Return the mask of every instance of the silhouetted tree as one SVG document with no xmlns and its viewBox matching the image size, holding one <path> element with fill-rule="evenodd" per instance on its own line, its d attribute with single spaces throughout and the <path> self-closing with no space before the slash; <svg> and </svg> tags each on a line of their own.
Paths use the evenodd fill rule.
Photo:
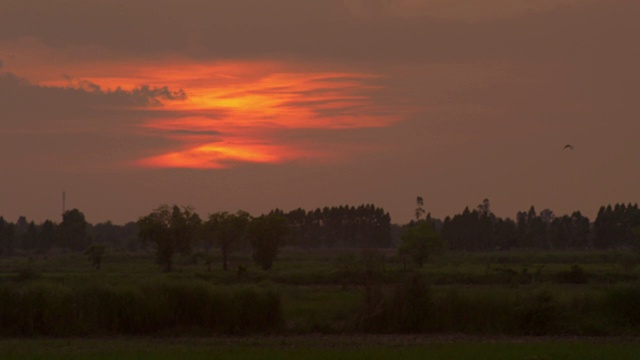
<svg viewBox="0 0 640 360">
<path fill-rule="evenodd" d="M 366 247 L 386 247 L 391 246 L 391 220 L 389 214 L 382 209 L 370 204 L 356 207 L 351 206 L 327 207 L 307 212 L 302 209 L 297 209 L 287 213 L 277 210 L 272 211 L 270 215 L 283 216 L 288 220 L 291 231 L 290 236 L 292 245 L 315 247 L 337 247 L 341 248 Z"/>
<path fill-rule="evenodd" d="M 215 242 L 222 252 L 222 265 L 225 272 L 228 268 L 228 258 L 233 246 L 241 242 L 246 236 L 247 229 L 251 219 L 249 213 L 243 211 L 239 211 L 235 214 L 224 212 L 212 213 L 205 224 L 206 240 Z"/>
<path fill-rule="evenodd" d="M 622 247 L 632 247 L 634 239 L 633 228 L 640 226 L 640 211 L 637 204 L 616 204 L 613 206 L 601 207 L 596 218 L 593 225 L 595 238 L 594 245 L 599 248 Z"/>
<path fill-rule="evenodd" d="M 511 248 L 515 246 L 517 237 L 517 231 L 515 222 L 508 218 L 506 219 L 498 219 L 495 224 L 493 229 L 494 233 L 494 238 L 495 248 L 501 250 L 506 250 Z"/>
<path fill-rule="evenodd" d="M 289 231 L 289 227 L 287 221 L 284 217 L 263 215 L 251 221 L 248 228 L 248 237 L 254 250 L 253 258 L 256 264 L 262 267 L 263 270 L 270 270 L 279 248 L 282 244 L 285 237 Z"/>
<path fill-rule="evenodd" d="M 26 230 L 22 236 L 22 249 L 31 251 L 35 249 L 38 241 L 39 234 L 35 224 L 32 220 L 28 225 Z"/>
<path fill-rule="evenodd" d="M 416 199 L 415 219 L 417 221 L 419 221 L 425 213 L 424 205 L 424 201 L 422 197 L 420 196 L 419 195 Z"/>
<path fill-rule="evenodd" d="M 158 208 L 150 214 L 139 219 L 138 223 L 139 229 L 139 236 L 145 241 L 149 241 L 157 245 L 157 263 L 162 266 L 164 271 L 168 272 L 172 270 L 172 261 L 175 253 L 186 253 L 190 252 L 192 244 L 195 240 L 201 224 L 201 219 L 192 209 L 183 207 L 182 209 L 174 205 L 171 209 L 167 206 L 162 206 Z"/>
<path fill-rule="evenodd" d="M 407 227 L 401 236 L 401 244 L 399 250 L 400 255 L 409 256 L 421 267 L 435 251 L 443 247 L 443 243 L 438 233 L 433 228 L 431 224 L 424 220 L 421 220 L 412 225 Z"/>
<path fill-rule="evenodd" d="M 40 226 L 38 243 L 37 248 L 44 252 L 48 251 L 56 243 L 57 231 L 57 225 L 50 220 L 45 220 Z"/>
<path fill-rule="evenodd" d="M 13 225 L 9 223 L 2 217 L 0 217 L 0 254 L 10 253 L 11 249 L 12 243 L 11 237 L 13 236 L 13 231 L 12 229 Z"/>
<path fill-rule="evenodd" d="M 59 227 L 61 238 L 63 242 L 63 246 L 69 249 L 76 251 L 82 250 L 86 248 L 89 242 L 88 233 L 88 224 L 83 213 L 77 209 L 67 210 L 63 215 L 63 220 Z"/>
</svg>

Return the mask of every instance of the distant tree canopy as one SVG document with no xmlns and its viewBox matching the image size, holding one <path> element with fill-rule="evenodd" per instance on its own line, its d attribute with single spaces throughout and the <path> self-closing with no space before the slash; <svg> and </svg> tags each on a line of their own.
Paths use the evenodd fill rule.
<svg viewBox="0 0 640 360">
<path fill-rule="evenodd" d="M 272 214 L 285 217 L 291 229 L 291 245 L 312 248 L 348 248 L 371 247 L 391 247 L 391 216 L 381 208 L 377 208 L 373 205 L 362 205 L 357 207 L 350 206 L 328 207 L 311 211 L 307 211 L 303 209 L 298 209 L 285 213 L 280 210 L 274 210 Z"/>
<path fill-rule="evenodd" d="M 598 215 L 593 225 L 595 235 L 594 244 L 596 248 L 608 248 L 616 245 L 633 246 L 635 238 L 633 229 L 640 226 L 640 211 L 637 204 L 617 204 L 614 206 L 600 207 Z"/>
<path fill-rule="evenodd" d="M 517 212 L 515 219 L 498 217 L 492 213 L 489 200 L 485 200 L 474 208 L 465 208 L 461 213 L 446 217 L 443 221 L 433 218 L 428 213 L 425 218 L 424 202 L 419 197 L 415 214 L 418 221 L 412 220 L 409 225 L 422 221 L 429 222 L 450 251 L 489 251 L 515 249 L 609 249 L 613 248 L 640 249 L 640 244 L 636 233 L 640 227 L 640 211 L 637 204 L 620 204 L 601 206 L 593 223 L 579 211 L 557 217 L 549 208 L 539 212 L 532 206 L 526 211 Z M 95 244 L 104 245 L 115 251 L 136 251 L 146 243 L 139 241 L 139 235 L 145 234 L 150 243 L 158 244 L 149 237 L 152 232 L 147 228 L 141 230 L 141 225 L 148 225 L 148 221 L 166 218 L 169 224 L 175 208 L 162 207 L 137 221 L 121 225 L 115 225 L 108 221 L 94 225 L 89 224 L 80 210 L 76 209 L 65 212 L 61 224 L 48 220 L 38 224 L 21 215 L 14 224 L 0 216 L 0 256 L 10 256 L 26 253 L 44 253 L 52 249 L 60 249 L 80 252 Z M 327 207 L 310 211 L 299 209 L 291 211 L 274 210 L 269 214 L 285 218 L 290 230 L 285 238 L 287 246 L 311 248 L 369 248 L 401 246 L 401 234 L 407 225 L 392 225 L 389 214 L 373 205 Z M 241 231 L 251 217 L 247 212 L 232 213 L 220 212 L 209 217 L 204 228 L 197 226 L 184 241 L 177 242 L 163 250 L 173 254 L 182 252 L 194 246 L 219 247 L 223 254 L 223 267 L 235 245 L 248 243 L 247 234 Z M 200 224 L 200 218 L 192 209 L 178 207 L 179 218 L 188 217 L 187 223 Z M 196 243 L 201 234 L 205 242 Z"/>
<path fill-rule="evenodd" d="M 443 222 L 441 234 L 451 251 L 481 251 L 504 250 L 515 248 L 570 249 L 588 248 L 592 246 L 589 219 L 578 212 L 567 215 L 556 217 L 551 210 L 545 209 L 538 214 L 533 206 L 527 211 L 518 212 L 515 220 L 498 218 L 490 211 L 488 199 L 472 211 L 468 208 L 452 218 L 448 217 Z"/>
</svg>

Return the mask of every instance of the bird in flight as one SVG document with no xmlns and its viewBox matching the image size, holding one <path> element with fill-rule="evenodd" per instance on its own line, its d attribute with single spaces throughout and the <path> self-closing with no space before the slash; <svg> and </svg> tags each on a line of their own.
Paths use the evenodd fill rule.
<svg viewBox="0 0 640 360">
<path fill-rule="evenodd" d="M 575 148 L 570 144 L 566 144 L 568 145 L 565 145 L 563 149 L 568 149 L 572 150 Z"/>
</svg>

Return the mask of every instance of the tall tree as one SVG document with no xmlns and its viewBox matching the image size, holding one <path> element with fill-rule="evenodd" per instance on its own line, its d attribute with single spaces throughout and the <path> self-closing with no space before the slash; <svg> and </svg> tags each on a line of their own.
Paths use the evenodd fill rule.
<svg viewBox="0 0 640 360">
<path fill-rule="evenodd" d="M 419 221 L 425 213 L 424 205 L 424 201 L 422 197 L 420 196 L 419 195 L 416 199 L 415 219 L 417 221 Z"/>
<path fill-rule="evenodd" d="M 225 272 L 228 268 L 228 257 L 234 246 L 240 243 L 246 236 L 247 229 L 251 219 L 250 213 L 239 211 L 235 214 L 231 214 L 226 212 L 219 212 L 210 215 L 205 225 L 205 229 L 207 240 L 215 242 L 221 250 L 222 254 L 223 269 Z"/>
<path fill-rule="evenodd" d="M 48 251 L 56 243 L 56 239 L 58 232 L 57 225 L 50 220 L 46 220 L 40 227 L 39 242 L 38 248 L 43 251 Z"/>
<path fill-rule="evenodd" d="M 192 245 L 195 240 L 201 224 L 201 219 L 192 209 L 185 207 L 181 208 L 175 205 L 171 208 L 165 205 L 158 208 L 148 215 L 138 220 L 139 232 L 139 236 L 145 241 L 149 241 L 157 245 L 157 263 L 162 266 L 165 272 L 171 272 L 173 265 L 173 256 L 177 253 L 189 253 Z"/>
<path fill-rule="evenodd" d="M 72 250 L 77 251 L 85 249 L 89 245 L 88 231 L 88 224 L 83 213 L 77 209 L 67 210 L 63 215 L 63 220 L 59 227 L 60 234 L 63 242 L 63 246 Z"/>
<path fill-rule="evenodd" d="M 410 226 L 401 234 L 401 244 L 399 250 L 400 254 L 412 257 L 415 262 L 421 267 L 435 251 L 443 247 L 443 243 L 438 233 L 433 228 L 431 224 L 425 220 L 421 220 Z"/>
<path fill-rule="evenodd" d="M 5 252 L 9 252 L 8 245 L 10 244 L 9 237 L 9 230 L 10 224 L 4 220 L 4 219 L 1 215 L 0 218 L 0 255 L 4 254 Z"/>
<path fill-rule="evenodd" d="M 252 220 L 248 228 L 248 237 L 254 250 L 253 258 L 256 263 L 261 266 L 263 270 L 270 270 L 279 248 L 282 244 L 285 237 L 289 232 L 289 227 L 286 218 L 278 216 L 268 215 L 264 215 Z"/>
</svg>

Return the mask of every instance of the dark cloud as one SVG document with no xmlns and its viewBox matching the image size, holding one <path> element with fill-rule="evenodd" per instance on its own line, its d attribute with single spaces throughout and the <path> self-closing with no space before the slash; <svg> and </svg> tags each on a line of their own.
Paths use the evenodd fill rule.
<svg viewBox="0 0 640 360">
<path fill-rule="evenodd" d="M 104 116 L 114 116 L 117 120 L 124 117 L 113 115 L 119 113 L 126 114 L 125 119 L 137 113 L 129 108 L 140 106 L 158 106 L 162 101 L 179 100 L 184 99 L 186 95 L 183 90 L 174 91 L 164 87 L 152 87 L 144 85 L 130 90 L 117 89 L 113 90 L 103 90 L 97 85 L 87 81 L 80 81 L 79 86 L 67 88 L 41 86 L 32 84 L 26 80 L 11 73 L 0 74 L 0 116 L 5 119 L 5 130 L 13 126 L 20 128 L 30 127 L 30 124 L 47 125 L 61 121 L 63 125 L 71 125 L 94 124 L 104 126 L 112 126 L 115 122 L 104 123 Z"/>
<path fill-rule="evenodd" d="M 106 2 L 97 0 L 81 1 L 72 0 L 54 4 L 46 0 L 24 1 L 17 0 L 3 3 L 3 11 L 0 15 L 0 40 L 9 40 L 24 37 L 34 37 L 52 46 L 78 45 L 99 46 L 127 52 L 134 51 L 142 55 L 163 52 L 182 51 L 199 42 L 199 39 L 212 36 L 217 40 L 224 40 L 220 45 L 205 50 L 212 54 L 218 54 L 224 57 L 230 54 L 229 48 L 233 41 L 226 41 L 236 37 L 235 32 L 247 27 L 251 28 L 253 33 L 271 26 L 300 27 L 307 23 L 331 21 L 346 15 L 340 0 L 307 1 L 289 0 L 258 1 L 252 0 L 217 1 L 201 0 L 192 1 L 170 0 L 139 0 L 134 2 L 119 0 Z M 257 44 L 251 41 L 237 46 L 249 48 Z"/>
<path fill-rule="evenodd" d="M 253 0 L 217 1 L 194 0 L 190 1 L 165 0 L 161 1 L 67 1 L 63 3 L 40 0 L 27 2 L 15 0 L 4 4 L 0 20 L 0 40 L 14 40 L 24 37 L 34 37 L 51 46 L 81 45 L 92 46 L 141 55 L 155 55 L 159 53 L 177 53 L 209 58 L 249 58 L 277 56 L 298 56 L 318 58 L 336 58 L 378 62 L 395 60 L 410 61 L 453 61 L 458 62 L 512 58 L 536 60 L 633 55 L 639 57 L 635 34 L 640 33 L 640 1 L 599 1 L 555 8 L 544 12 L 529 12 L 513 17 L 472 22 L 424 17 L 405 18 L 385 16 L 352 16 L 340 0 L 304 1 L 292 0 L 258 1 Z M 363 12 L 378 13 L 384 10 L 383 1 L 364 1 Z"/>
<path fill-rule="evenodd" d="M 48 87 L 35 85 L 11 73 L 0 74 L 0 117 L 2 124 L 0 131 L 0 153 L 16 155 L 2 157 L 0 164 L 18 171 L 27 171 L 31 168 L 44 169 L 55 169 L 59 171 L 109 171 L 115 168 L 120 168 L 136 156 L 147 156 L 170 145 L 173 141 L 147 133 L 139 127 L 150 115 L 143 106 L 152 106 L 160 101 L 181 98 L 184 92 L 144 86 L 128 91 L 120 89 L 106 91 L 89 82 L 81 82 L 80 86 L 75 88 Z M 163 112 L 154 110 L 153 116 Z"/>
</svg>

